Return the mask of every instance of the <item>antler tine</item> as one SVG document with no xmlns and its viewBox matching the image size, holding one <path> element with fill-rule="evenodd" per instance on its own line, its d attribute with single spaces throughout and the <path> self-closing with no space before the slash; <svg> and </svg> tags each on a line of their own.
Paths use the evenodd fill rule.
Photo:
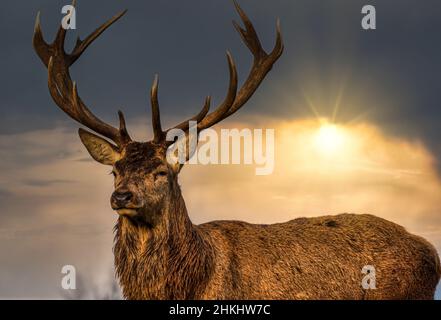
<svg viewBox="0 0 441 320">
<path fill-rule="evenodd" d="M 69 72 L 69 68 L 81 55 L 90 44 L 111 25 L 124 15 L 126 11 L 124 11 L 109 20 L 91 34 L 83 41 L 78 39 L 74 49 L 70 55 L 65 52 L 64 46 L 66 34 L 66 30 L 60 26 L 54 41 L 52 44 L 46 43 L 43 37 L 40 21 L 40 14 L 38 12 L 34 31 L 33 42 L 35 50 L 42 61 L 48 69 L 48 85 L 50 93 L 55 103 L 67 114 L 72 118 L 97 133 L 114 141 L 120 148 L 131 141 L 126 128 L 123 114 L 119 111 L 120 125 L 118 129 L 104 122 L 95 116 L 87 107 L 79 97 L 76 84 L 72 80 Z M 72 5 L 75 6 L 76 2 L 73 1 Z"/>
<path fill-rule="evenodd" d="M 270 55 L 271 57 L 274 61 L 280 58 L 280 57 L 283 53 L 284 49 L 283 39 L 282 37 L 280 20 L 279 17 L 276 22 L 276 42 L 274 47 Z"/>
<path fill-rule="evenodd" d="M 38 55 L 45 65 L 46 67 L 48 66 L 50 57 L 53 55 L 53 49 L 49 44 L 48 45 L 44 39 L 41 28 L 41 24 L 40 20 L 41 14 L 40 10 L 37 14 L 35 24 L 33 38 L 33 44 L 34 48 Z"/>
<path fill-rule="evenodd" d="M 157 144 L 158 143 L 164 140 L 164 133 L 162 130 L 161 122 L 160 118 L 160 114 L 158 98 L 158 94 L 159 76 L 156 74 L 152 85 L 150 94 L 151 96 L 152 119 L 152 123 L 154 134 L 154 140 Z"/>
<path fill-rule="evenodd" d="M 204 117 L 198 124 L 198 130 L 202 130 L 210 127 L 222 120 L 224 116 L 229 110 L 233 104 L 235 100 L 237 91 L 238 83 L 238 79 L 237 70 L 233 59 L 230 53 L 227 50 L 227 58 L 229 70 L 230 77 L 229 82 L 229 86 L 226 98 L 225 99 L 222 104 L 217 107 L 214 111 Z"/>
<path fill-rule="evenodd" d="M 179 129 L 185 131 L 189 131 L 189 123 L 193 121 L 198 123 L 203 120 L 208 113 L 210 107 L 211 101 L 211 97 L 209 96 L 206 97 L 204 105 L 202 109 L 198 114 L 187 120 L 182 122 L 176 126 L 167 130 L 168 131 L 162 131 L 162 128 L 160 118 L 160 110 L 159 106 L 158 97 L 159 75 L 155 75 L 155 78 L 151 90 L 152 121 L 152 123 L 154 134 L 154 141 L 157 143 L 165 141 L 166 133 L 172 129 Z M 173 140 L 167 143 L 172 144 Z"/>
<path fill-rule="evenodd" d="M 70 55 L 70 64 L 73 64 L 81 55 L 88 47 L 91 43 L 95 40 L 108 28 L 123 16 L 127 13 L 127 9 L 121 12 L 110 19 L 98 28 L 87 37 L 83 40 L 81 40 L 78 36 L 77 41 L 75 47 Z"/>
<path fill-rule="evenodd" d="M 120 135 L 125 144 L 131 141 L 131 139 L 129 134 L 127 130 L 125 118 L 123 112 L 120 110 L 118 110 L 119 122 L 119 129 Z"/>
<path fill-rule="evenodd" d="M 261 45 L 260 41 L 252 23 L 245 13 L 238 4 L 235 0 L 232 0 L 238 13 L 245 26 L 244 30 L 237 22 L 233 20 L 233 24 L 236 29 L 239 33 L 243 41 L 254 55 L 256 59 L 260 59 L 262 57 L 266 55 L 266 54 Z"/>
<path fill-rule="evenodd" d="M 189 123 L 192 122 L 196 122 L 198 123 L 203 120 L 206 115 L 208 114 L 210 107 L 211 101 L 211 97 L 207 96 L 203 107 L 199 113 L 191 118 L 182 122 L 176 126 L 172 128 L 167 130 L 166 132 L 170 131 L 172 129 L 179 129 L 184 131 L 188 131 L 189 129 Z"/>
<path fill-rule="evenodd" d="M 178 125 L 171 128 L 166 131 L 167 132 L 173 129 L 180 129 L 185 131 L 189 131 L 189 121 L 196 121 L 198 131 L 200 131 L 210 127 L 222 120 L 224 116 L 229 110 L 234 102 L 236 97 L 238 83 L 238 79 L 237 70 L 233 59 L 230 52 L 226 51 L 230 77 L 229 81 L 229 85 L 227 95 L 223 102 L 212 112 L 209 115 L 208 113 L 210 106 L 211 100 L 210 96 L 207 97 L 203 108 L 198 114 L 190 119 L 183 122 Z"/>
<path fill-rule="evenodd" d="M 276 42 L 271 54 L 267 54 L 263 48 L 253 25 L 248 17 L 235 0 L 233 0 L 234 4 L 239 15 L 245 26 L 245 29 L 241 28 L 234 20 L 233 23 L 240 35 L 243 41 L 251 51 L 254 57 L 254 62 L 248 77 L 239 91 L 236 100 L 231 108 L 224 116 L 224 118 L 228 117 L 234 113 L 244 105 L 254 93 L 270 70 L 271 70 L 274 63 L 279 59 L 283 52 L 284 48 L 280 25 L 280 21 L 277 19 L 276 32 Z"/>
<path fill-rule="evenodd" d="M 210 114 L 205 114 L 199 122 L 197 127 L 199 131 L 212 126 L 233 114 L 245 104 L 257 89 L 274 64 L 282 54 L 284 49 L 279 20 L 277 20 L 276 38 L 276 42 L 274 47 L 270 54 L 266 53 L 262 46 L 258 36 L 252 23 L 245 13 L 235 0 L 233 0 L 236 9 L 245 27 L 243 28 L 233 20 L 233 24 L 240 35 L 242 39 L 253 55 L 254 61 L 248 76 L 244 83 L 237 93 L 237 71 L 231 54 L 227 52 L 228 63 L 230 72 L 230 83 L 227 95 L 223 103 Z M 173 128 L 180 128 L 188 131 L 188 125 L 182 123 Z"/>
</svg>

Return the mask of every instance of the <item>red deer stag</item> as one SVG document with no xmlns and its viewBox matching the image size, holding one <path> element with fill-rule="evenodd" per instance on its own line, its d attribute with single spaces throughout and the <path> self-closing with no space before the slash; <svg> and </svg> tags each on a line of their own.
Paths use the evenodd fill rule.
<svg viewBox="0 0 441 320">
<path fill-rule="evenodd" d="M 345 214 L 312 218 L 300 218 L 288 222 L 269 225 L 257 225 L 236 221 L 215 221 L 198 226 L 191 223 L 177 180 L 182 164 L 170 164 L 165 155 L 174 141 L 166 141 L 166 132 L 161 127 L 157 93 L 158 83 L 156 78 L 151 90 L 152 117 L 154 137 L 149 143 L 132 141 L 127 130 L 123 114 L 119 112 L 119 129 L 107 124 L 94 115 L 79 97 L 76 84 L 71 80 L 69 69 L 91 43 L 106 29 L 125 14 L 125 10 L 111 19 L 83 40 L 78 40 L 70 55 L 64 49 L 66 30 L 60 27 L 53 44 L 44 42 L 38 16 L 33 39 L 34 48 L 48 70 L 49 91 L 56 104 L 73 119 L 101 136 L 79 129 L 79 136 L 92 158 L 101 163 L 113 167 L 115 190 L 111 197 L 111 206 L 119 215 L 115 230 L 114 252 L 116 271 L 125 298 L 132 299 L 432 299 L 441 273 L 438 255 L 433 246 L 420 237 L 410 234 L 401 226 L 371 215 Z M 234 3 L 245 28 L 233 23 L 242 39 L 253 55 L 254 61 L 247 79 L 239 90 L 236 69 L 232 56 L 227 52 L 230 80 L 226 98 L 213 112 L 209 113 L 209 96 L 200 112 L 190 120 L 197 121 L 198 132 L 214 125 L 235 113 L 248 101 L 283 52 L 283 44 L 279 25 L 275 46 L 271 53 L 265 52 L 251 22 L 239 6 Z M 374 265 L 376 273 L 376 289 L 363 290 L 362 282 L 364 275 L 361 269 L 366 265 Z M 188 120 L 174 127 L 189 132 Z"/>
</svg>

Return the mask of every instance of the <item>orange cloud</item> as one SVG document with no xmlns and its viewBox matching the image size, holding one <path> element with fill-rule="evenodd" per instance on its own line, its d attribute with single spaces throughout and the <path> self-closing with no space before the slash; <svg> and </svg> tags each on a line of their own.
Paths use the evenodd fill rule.
<svg viewBox="0 0 441 320">
<path fill-rule="evenodd" d="M 276 136 L 274 174 L 267 176 L 255 176 L 253 166 L 188 166 L 184 168 L 181 178 L 184 193 L 193 219 L 199 222 L 215 219 L 236 219 L 259 223 L 268 223 L 284 221 L 301 216 L 313 216 L 346 212 L 375 214 L 403 225 L 409 229 L 423 235 L 441 247 L 441 183 L 434 166 L 434 158 L 422 143 L 387 136 L 371 123 L 356 124 L 323 129 L 323 124 L 313 118 L 275 123 L 264 122 L 263 128 L 275 128 Z M 243 123 L 237 127 L 245 127 Z M 332 137 L 322 137 L 327 134 Z"/>
<path fill-rule="evenodd" d="M 227 122 L 231 128 L 275 128 L 275 167 L 272 175 L 256 177 L 254 165 L 187 165 L 181 173 L 180 181 L 191 219 L 196 223 L 225 219 L 243 220 L 256 223 L 270 223 L 286 221 L 301 216 L 314 216 L 347 212 L 374 214 L 393 221 L 424 237 L 441 249 L 441 183 L 434 166 L 434 158 L 422 143 L 388 136 L 375 126 L 367 123 L 342 126 L 323 130 L 317 120 L 306 119 L 281 122 L 254 119 L 252 124 Z M 56 129 L 0 137 L 1 163 L 0 195 L 4 213 L 0 218 L 0 252 L 10 252 L 0 268 L 0 279 L 6 279 L 0 292 L 1 297 L 21 297 L 58 296 L 61 265 L 74 264 L 79 272 L 105 283 L 112 265 L 112 228 L 117 216 L 110 208 L 109 198 L 113 188 L 112 178 L 108 173 L 111 169 L 91 161 L 74 130 Z M 144 123 L 133 127 L 135 134 L 147 132 Z"/>
</svg>

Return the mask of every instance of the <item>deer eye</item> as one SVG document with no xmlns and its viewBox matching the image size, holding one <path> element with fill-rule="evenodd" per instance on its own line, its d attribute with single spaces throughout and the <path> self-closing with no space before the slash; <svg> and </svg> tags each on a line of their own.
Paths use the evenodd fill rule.
<svg viewBox="0 0 441 320">
<path fill-rule="evenodd" d="M 167 176 L 168 172 L 167 174 L 167 171 L 165 171 L 161 170 L 163 171 L 158 171 L 155 175 L 155 177 L 163 177 Z"/>
</svg>

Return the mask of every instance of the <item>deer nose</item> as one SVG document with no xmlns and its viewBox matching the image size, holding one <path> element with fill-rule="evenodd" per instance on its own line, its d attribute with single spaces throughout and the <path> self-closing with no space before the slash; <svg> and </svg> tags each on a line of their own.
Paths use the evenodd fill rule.
<svg viewBox="0 0 441 320">
<path fill-rule="evenodd" d="M 128 204 L 133 197 L 133 193 L 129 191 L 125 190 L 123 191 L 114 191 L 112 195 L 112 202 L 118 207 L 123 207 Z"/>
</svg>

